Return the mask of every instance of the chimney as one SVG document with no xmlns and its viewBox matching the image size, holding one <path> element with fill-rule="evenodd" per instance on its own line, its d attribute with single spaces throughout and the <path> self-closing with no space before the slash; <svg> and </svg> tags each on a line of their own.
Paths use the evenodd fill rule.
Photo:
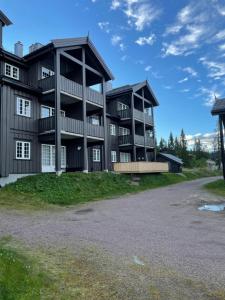
<svg viewBox="0 0 225 300">
<path fill-rule="evenodd" d="M 3 27 L 6 26 L 11 25 L 12 23 L 5 15 L 0 9 L 0 49 L 4 48 L 3 47 Z"/>
<path fill-rule="evenodd" d="M 43 44 L 36 42 L 36 43 L 31 45 L 29 48 L 29 53 L 31 53 L 37 50 L 42 47 L 43 47 Z"/>
<path fill-rule="evenodd" d="M 23 46 L 22 42 L 18 41 L 19 42 L 15 43 L 14 47 L 14 51 L 15 55 L 20 56 L 18 57 L 23 57 Z"/>
</svg>

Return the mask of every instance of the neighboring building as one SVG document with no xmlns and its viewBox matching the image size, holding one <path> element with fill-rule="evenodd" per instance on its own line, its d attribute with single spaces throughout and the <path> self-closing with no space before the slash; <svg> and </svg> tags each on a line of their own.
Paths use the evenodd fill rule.
<svg viewBox="0 0 225 300">
<path fill-rule="evenodd" d="M 165 153 L 159 153 L 157 157 L 157 161 L 162 162 L 168 162 L 169 166 L 169 172 L 174 173 L 178 173 L 182 172 L 183 161 L 179 158 L 171 154 Z"/>
<path fill-rule="evenodd" d="M 5 51 L 2 45 L 2 28 L 13 23 L 0 11 L 0 61 L 1 65 L 0 108 L 0 177 L 6 177 L 17 174 L 29 174 L 43 172 L 55 172 L 59 174 L 63 171 L 91 171 L 112 170 L 112 164 L 119 161 L 154 160 L 154 132 L 153 109 L 158 103 L 147 82 L 112 90 L 110 86 L 113 76 L 98 52 L 88 37 L 78 38 L 53 40 L 48 44 L 44 46 L 39 43 L 32 44 L 29 55 L 23 56 L 23 46 L 21 42 L 15 44 L 15 54 Z M 152 115 L 147 115 L 149 110 Z"/>
<path fill-rule="evenodd" d="M 225 180 L 225 158 L 224 143 L 224 139 L 225 121 L 225 98 L 223 99 L 218 99 L 216 98 L 212 109 L 211 112 L 212 116 L 217 115 L 219 119 L 219 123 L 220 139 L 221 158 L 221 160 L 223 168 L 223 176 Z"/>
</svg>

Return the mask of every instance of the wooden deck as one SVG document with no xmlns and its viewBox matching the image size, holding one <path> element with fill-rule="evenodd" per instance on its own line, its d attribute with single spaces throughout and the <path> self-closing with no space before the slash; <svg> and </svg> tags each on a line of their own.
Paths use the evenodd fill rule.
<svg viewBox="0 0 225 300">
<path fill-rule="evenodd" d="M 146 162 L 142 161 L 144 162 L 139 162 L 119 163 L 114 163 L 114 171 L 120 173 L 167 173 L 169 172 L 169 168 L 168 163 L 154 162 Z"/>
</svg>

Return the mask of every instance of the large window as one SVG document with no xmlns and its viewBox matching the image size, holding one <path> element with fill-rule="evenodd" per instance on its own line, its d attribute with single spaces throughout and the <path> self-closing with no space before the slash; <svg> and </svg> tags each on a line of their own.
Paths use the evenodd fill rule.
<svg viewBox="0 0 225 300">
<path fill-rule="evenodd" d="M 130 134 L 130 129 L 123 127 L 119 127 L 119 136 L 131 135 Z"/>
<path fill-rule="evenodd" d="M 93 162 L 100 162 L 101 160 L 101 153 L 100 149 L 98 149 L 94 148 L 93 151 Z"/>
<path fill-rule="evenodd" d="M 113 124 L 108 125 L 110 126 L 110 135 L 112 136 L 116 136 L 116 126 L 117 125 Z"/>
<path fill-rule="evenodd" d="M 54 172 L 55 170 L 55 145 L 46 144 L 42 144 L 42 172 Z M 66 167 L 66 148 L 65 146 L 61 146 L 61 166 L 64 170 Z"/>
<path fill-rule="evenodd" d="M 47 106 L 42 105 L 41 108 L 41 118 L 45 118 L 54 116 L 55 114 L 55 108 Z M 61 110 L 61 116 L 64 117 L 65 117 L 65 111 Z"/>
<path fill-rule="evenodd" d="M 18 159 L 29 160 L 30 158 L 30 142 L 20 141 L 16 141 L 16 159 Z"/>
<path fill-rule="evenodd" d="M 117 152 L 115 151 L 111 151 L 111 162 L 114 162 L 112 163 L 117 162 Z"/>
<path fill-rule="evenodd" d="M 14 79 L 19 80 L 19 68 L 14 66 L 7 63 L 5 63 L 5 75 L 9 77 Z"/>
<path fill-rule="evenodd" d="M 131 160 L 131 154 L 126 152 L 120 152 L 120 162 L 125 163 L 126 162 L 130 162 Z"/>
<path fill-rule="evenodd" d="M 53 76 L 55 74 L 54 71 L 51 70 L 44 67 L 42 67 L 41 79 L 43 79 Z"/>
<path fill-rule="evenodd" d="M 29 100 L 18 97 L 17 98 L 17 115 L 23 116 L 26 117 L 30 117 L 31 115 L 31 101 Z"/>
</svg>

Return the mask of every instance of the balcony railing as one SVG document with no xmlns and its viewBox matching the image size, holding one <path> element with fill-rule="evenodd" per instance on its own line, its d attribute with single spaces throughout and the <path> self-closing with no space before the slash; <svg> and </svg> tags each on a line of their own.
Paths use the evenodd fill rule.
<svg viewBox="0 0 225 300">
<path fill-rule="evenodd" d="M 127 109 L 123 110 L 118 110 L 117 112 L 120 118 L 123 119 L 127 119 L 131 118 L 131 109 Z"/>
<path fill-rule="evenodd" d="M 153 117 L 150 115 L 146 113 L 144 114 L 145 116 L 145 123 L 146 123 L 153 126 Z"/>
<path fill-rule="evenodd" d="M 120 146 L 123 145 L 128 145 L 132 144 L 132 136 L 130 135 L 124 135 L 122 136 L 118 136 L 118 143 Z"/>
<path fill-rule="evenodd" d="M 79 135 L 83 135 L 83 121 L 78 120 L 70 118 L 65 117 L 61 117 L 61 131 Z M 39 119 L 39 133 L 43 133 L 55 130 L 55 117 L 53 116 L 54 117 L 42 118 L 44 119 Z"/>
<path fill-rule="evenodd" d="M 138 120 L 143 122 L 144 120 L 144 113 L 143 112 L 136 109 L 134 109 L 134 118 Z"/>
<path fill-rule="evenodd" d="M 103 126 L 95 125 L 94 125 L 87 123 L 87 135 L 93 137 L 100 138 L 104 138 L 104 128 Z"/>
<path fill-rule="evenodd" d="M 79 97 L 77 98 L 82 98 L 83 90 L 83 86 L 61 75 L 60 77 L 61 91 L 72 96 Z M 86 100 L 98 105 L 103 106 L 103 102 L 104 102 L 102 94 L 87 87 L 86 90 Z M 55 89 L 55 75 L 52 76 L 41 80 L 39 80 L 39 86 L 42 90 L 44 92 L 50 91 Z"/>
<path fill-rule="evenodd" d="M 144 146 L 145 144 L 144 136 L 139 135 L 135 135 L 135 144 Z"/>
<path fill-rule="evenodd" d="M 145 141 L 145 143 L 146 147 L 150 147 L 154 148 L 155 146 L 154 139 L 152 137 L 146 136 Z"/>
</svg>

